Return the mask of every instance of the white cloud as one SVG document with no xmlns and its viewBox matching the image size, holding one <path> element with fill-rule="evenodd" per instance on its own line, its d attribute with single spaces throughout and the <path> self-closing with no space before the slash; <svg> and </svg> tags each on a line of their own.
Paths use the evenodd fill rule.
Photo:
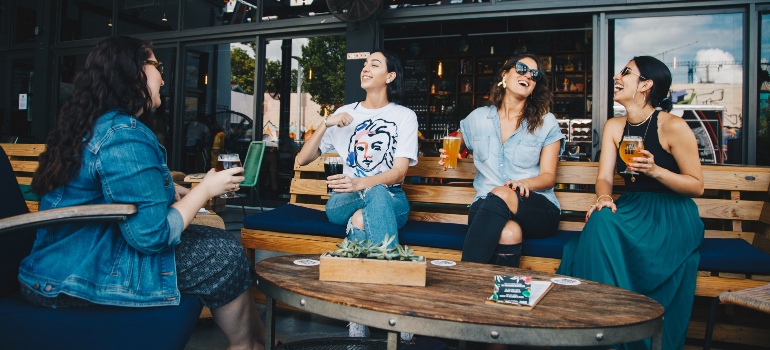
<svg viewBox="0 0 770 350">
<path fill-rule="evenodd" d="M 696 60 L 699 66 L 695 68 L 695 76 L 700 80 L 695 82 L 712 83 L 743 83 L 743 70 L 741 65 L 731 64 L 728 62 L 735 62 L 734 56 L 728 52 L 717 48 L 699 50 L 696 54 Z M 716 63 L 719 62 L 724 64 Z"/>
</svg>

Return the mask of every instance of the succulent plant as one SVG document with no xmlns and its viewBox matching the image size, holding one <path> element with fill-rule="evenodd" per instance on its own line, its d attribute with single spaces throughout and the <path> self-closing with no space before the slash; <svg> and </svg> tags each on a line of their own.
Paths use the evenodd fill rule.
<svg viewBox="0 0 770 350">
<path fill-rule="evenodd" d="M 332 252 L 331 255 L 336 257 L 359 258 L 370 258 L 382 260 L 419 261 L 423 261 L 425 257 L 419 256 L 414 256 L 413 251 L 406 246 L 402 246 L 398 244 L 393 247 L 389 247 L 396 237 L 386 234 L 382 242 L 374 244 L 369 240 L 364 240 L 360 242 L 356 239 L 350 240 L 346 238 L 340 243 L 336 244 L 338 249 Z"/>
</svg>

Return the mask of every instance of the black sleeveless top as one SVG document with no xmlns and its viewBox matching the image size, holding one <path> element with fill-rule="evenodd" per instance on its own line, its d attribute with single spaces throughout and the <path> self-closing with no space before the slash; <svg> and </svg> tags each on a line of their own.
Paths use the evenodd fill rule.
<svg viewBox="0 0 770 350">
<path fill-rule="evenodd" d="M 660 144 L 658 133 L 658 116 L 659 112 L 657 109 L 648 120 L 636 126 L 634 126 L 627 122 L 623 136 L 627 135 L 643 137 L 644 149 L 653 154 L 655 165 L 680 174 L 680 170 L 672 154 L 664 150 Z M 643 174 L 634 175 L 635 181 L 630 180 L 632 174 L 624 174 L 619 172 L 626 170 L 625 162 L 620 157 L 619 149 L 616 156 L 616 169 L 620 176 L 624 178 L 626 191 L 631 192 L 663 192 L 674 193 L 671 189 L 654 179 Z"/>
</svg>

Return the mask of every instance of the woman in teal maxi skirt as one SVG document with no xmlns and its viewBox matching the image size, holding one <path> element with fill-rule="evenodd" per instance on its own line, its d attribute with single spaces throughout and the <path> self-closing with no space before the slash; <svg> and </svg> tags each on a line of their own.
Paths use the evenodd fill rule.
<svg viewBox="0 0 770 350">
<path fill-rule="evenodd" d="M 693 198 L 703 194 L 703 181 L 695 136 L 682 119 L 666 112 L 671 109 L 671 102 L 666 97 L 671 81 L 671 74 L 663 63 L 649 56 L 635 57 L 615 78 L 614 100 L 626 106 L 627 116 L 609 119 L 605 125 L 596 188 L 597 202 L 589 207 L 583 232 L 565 245 L 561 264 L 557 273 L 613 285 L 645 295 L 659 302 L 664 308 L 663 337 L 663 349 L 683 349 L 693 303 L 698 264 L 700 260 L 699 249 L 704 236 L 704 226 Z M 624 177 L 626 193 L 613 202 L 611 195 L 615 169 Z M 645 341 L 616 345 L 622 349 L 649 349 L 650 341 Z M 621 142 L 625 139 L 643 140 L 643 151 Z M 626 160 L 621 158 L 622 152 L 631 157 Z"/>
</svg>

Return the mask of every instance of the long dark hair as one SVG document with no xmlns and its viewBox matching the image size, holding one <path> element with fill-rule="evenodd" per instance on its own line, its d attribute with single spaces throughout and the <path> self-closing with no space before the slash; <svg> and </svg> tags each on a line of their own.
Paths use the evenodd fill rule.
<svg viewBox="0 0 770 350">
<path fill-rule="evenodd" d="M 652 80 L 654 84 L 645 97 L 645 102 L 649 102 L 653 107 L 661 109 L 669 113 L 673 106 L 671 99 L 667 98 L 672 81 L 671 72 L 665 64 L 656 58 L 649 56 L 637 56 L 632 59 L 639 70 L 641 77 L 639 77 L 639 81 Z"/>
<path fill-rule="evenodd" d="M 549 83 L 545 75 L 536 84 L 535 88 L 527 99 L 523 113 L 523 118 L 527 120 L 528 124 L 528 132 L 534 134 L 535 130 L 541 126 L 543 122 L 543 116 L 550 112 L 550 107 L 553 95 L 549 88 Z M 537 64 L 537 69 L 543 73 L 542 64 L 536 55 L 529 53 L 517 53 L 507 59 L 498 73 L 492 80 L 492 85 L 490 91 L 490 96 L 489 100 L 499 109 L 502 105 L 506 91 L 503 87 L 497 85 L 502 79 L 503 73 L 509 72 L 515 65 L 520 60 L 527 57 L 533 59 Z"/>
<path fill-rule="evenodd" d="M 403 67 L 399 57 L 392 52 L 387 50 L 377 50 L 374 52 L 379 52 L 385 56 L 387 71 L 396 73 L 396 78 L 391 81 L 387 86 L 387 96 L 389 101 L 394 103 L 401 104 L 403 100 L 403 88 L 404 84 Z"/>
<path fill-rule="evenodd" d="M 121 111 L 130 114 L 141 112 L 146 116 L 152 108 L 152 96 L 147 86 L 147 77 L 143 70 L 144 62 L 152 55 L 152 47 L 150 43 L 129 37 L 112 37 L 99 42 L 95 48 L 88 56 L 84 67 L 74 78 L 72 95 L 65 103 L 59 112 L 57 124 L 49 134 L 46 143 L 46 151 L 39 156 L 39 165 L 33 176 L 31 187 L 34 192 L 40 195 L 47 193 L 71 181 L 81 165 L 83 149 L 92 136 L 93 128 L 98 118 L 107 111 L 117 108 Z"/>
</svg>

